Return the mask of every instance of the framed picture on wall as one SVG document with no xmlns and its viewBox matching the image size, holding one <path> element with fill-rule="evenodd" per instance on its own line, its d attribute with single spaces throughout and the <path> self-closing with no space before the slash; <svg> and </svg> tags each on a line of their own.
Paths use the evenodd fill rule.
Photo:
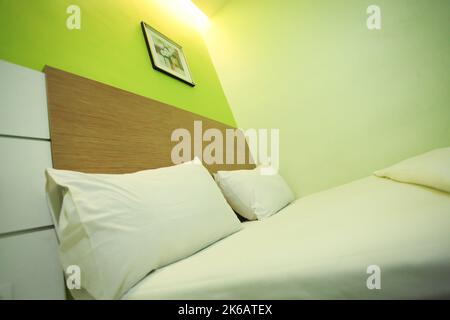
<svg viewBox="0 0 450 320">
<path fill-rule="evenodd" d="M 150 26 L 144 22 L 141 22 L 142 28 L 152 64 L 154 69 L 165 73 L 186 83 L 191 86 L 195 86 L 185 55 L 181 46 L 176 43 Z"/>
</svg>

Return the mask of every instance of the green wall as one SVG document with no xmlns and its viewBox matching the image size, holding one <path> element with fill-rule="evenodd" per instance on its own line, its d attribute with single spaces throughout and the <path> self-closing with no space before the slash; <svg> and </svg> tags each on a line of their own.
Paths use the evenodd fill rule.
<svg viewBox="0 0 450 320">
<path fill-rule="evenodd" d="M 347 0 L 343 1 L 329 0 L 314 1 L 232 0 L 212 18 L 212 25 L 206 36 L 207 44 L 239 127 L 280 128 L 281 173 L 299 196 L 315 192 L 369 175 L 375 170 L 389 165 L 407 157 L 450 144 L 450 5 L 449 0 Z M 382 30 L 370 32 L 366 26 L 366 8 L 372 4 L 380 5 L 382 14 Z"/>
<path fill-rule="evenodd" d="M 46 64 L 114 86 L 179 107 L 234 126 L 234 119 L 203 40 L 195 26 L 181 19 L 162 4 L 164 0 L 0 0 L 0 58 L 21 65 L 41 71 Z M 157 71 L 153 70 L 140 26 L 142 19 L 183 46 L 196 84 L 194 88 Z M 66 29 L 67 7 L 71 4 L 79 5 L 81 9 L 81 30 L 70 30 Z M 189 13 L 178 12 L 177 15 Z"/>
</svg>

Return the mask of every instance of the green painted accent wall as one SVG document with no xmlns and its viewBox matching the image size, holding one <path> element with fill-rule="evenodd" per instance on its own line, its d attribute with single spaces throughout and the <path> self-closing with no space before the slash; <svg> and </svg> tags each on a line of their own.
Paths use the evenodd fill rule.
<svg viewBox="0 0 450 320">
<path fill-rule="evenodd" d="M 280 128 L 281 173 L 299 196 L 312 193 L 370 175 L 374 170 L 385 167 L 405 158 L 439 147 L 450 146 L 450 1 L 446 0 L 328 0 L 314 1 L 232 0 L 212 18 L 212 25 L 205 38 L 239 127 L 248 128 Z M 366 28 L 366 8 L 372 4 L 380 5 L 382 17 L 382 30 L 371 31 Z"/>
<path fill-rule="evenodd" d="M 158 100 L 230 125 L 236 124 L 202 37 L 198 29 L 184 19 L 178 19 L 180 15 L 189 13 L 178 12 L 175 14 L 162 3 L 170 0 L 0 0 L 0 58 L 21 65 L 41 71 L 46 64 L 144 96 Z M 140 25 L 142 19 L 183 47 L 197 87 L 193 88 L 152 68 Z M 66 29 L 67 7 L 71 4 L 77 4 L 81 9 L 81 30 L 70 30 Z"/>
</svg>

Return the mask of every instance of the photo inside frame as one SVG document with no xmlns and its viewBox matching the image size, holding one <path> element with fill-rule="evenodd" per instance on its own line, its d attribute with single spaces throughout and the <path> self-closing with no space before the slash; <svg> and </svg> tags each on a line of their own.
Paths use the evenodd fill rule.
<svg viewBox="0 0 450 320">
<path fill-rule="evenodd" d="M 180 57 L 180 52 L 178 48 L 170 43 L 164 39 L 153 33 L 152 35 L 157 55 L 156 59 L 158 60 L 158 63 L 174 72 L 183 76 L 186 76 L 186 73 L 184 69 L 183 64 Z"/>
</svg>

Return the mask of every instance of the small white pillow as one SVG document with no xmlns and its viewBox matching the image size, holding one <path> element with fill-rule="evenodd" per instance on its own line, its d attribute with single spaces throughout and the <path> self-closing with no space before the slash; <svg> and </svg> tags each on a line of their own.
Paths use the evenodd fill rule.
<svg viewBox="0 0 450 320">
<path fill-rule="evenodd" d="M 59 225 L 60 259 L 65 270 L 69 265 L 78 265 L 81 270 L 81 286 L 92 296 L 97 299 L 108 299 L 119 298 L 129 289 L 153 270 L 162 267 L 192 254 L 241 228 L 240 222 L 228 204 L 207 170 L 200 164 L 191 162 L 180 165 L 128 174 L 87 174 L 70 171 L 47 169 L 47 192 L 51 211 L 59 210 L 56 204 L 60 203 Z M 58 212 L 52 212 L 58 217 Z"/>
<path fill-rule="evenodd" d="M 450 192 L 450 147 L 434 150 L 405 160 L 387 168 L 374 172 L 374 174 L 380 177 L 386 177 L 400 182 L 411 183 L 425 186 L 447 192 Z"/>
<path fill-rule="evenodd" d="M 294 200 L 294 194 L 284 180 L 279 174 L 260 174 L 264 168 L 259 167 L 253 170 L 220 171 L 215 174 L 215 179 L 232 208 L 240 215 L 249 220 L 260 220 L 268 217 L 274 214 Z"/>
</svg>

